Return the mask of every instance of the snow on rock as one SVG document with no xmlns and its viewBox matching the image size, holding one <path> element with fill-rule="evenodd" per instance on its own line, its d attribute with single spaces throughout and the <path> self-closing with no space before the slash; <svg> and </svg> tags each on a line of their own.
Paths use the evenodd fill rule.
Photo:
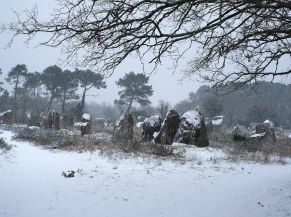
<svg viewBox="0 0 291 217">
<path fill-rule="evenodd" d="M 11 110 L 6 110 L 8 111 L 0 112 L 0 117 L 3 117 L 5 114 L 10 113 L 13 111 Z"/>
<path fill-rule="evenodd" d="M 188 144 L 192 144 L 200 147 L 204 147 L 209 145 L 209 143 L 206 126 L 205 123 L 203 116 L 199 111 L 195 110 L 191 110 L 191 111 L 186 112 L 181 118 L 178 130 L 174 141 L 176 142 Z"/>
<path fill-rule="evenodd" d="M 133 138 L 133 117 L 131 113 L 125 112 L 119 121 L 114 133 L 116 137 L 120 140 L 132 140 Z"/>
<path fill-rule="evenodd" d="M 75 121 L 74 126 L 77 127 L 87 126 L 88 123 L 86 122 L 76 122 Z"/>
<path fill-rule="evenodd" d="M 212 120 L 211 122 L 213 126 L 221 126 L 222 125 L 224 120 L 224 116 L 215 116 Z"/>
<path fill-rule="evenodd" d="M 143 140 L 147 141 L 151 141 L 154 138 L 153 135 L 155 132 L 159 132 L 161 128 L 162 120 L 158 115 L 156 115 L 145 119 L 143 122 L 142 127 L 143 128 L 142 131 Z"/>
<path fill-rule="evenodd" d="M 82 121 L 87 121 L 87 122 L 91 121 L 91 117 L 89 113 L 84 113 L 82 117 Z"/>
<path fill-rule="evenodd" d="M 136 125 L 137 128 L 141 128 L 143 124 L 143 122 L 138 122 Z"/>
<path fill-rule="evenodd" d="M 41 128 L 37 126 L 36 126 L 29 126 L 28 129 L 33 130 L 37 130 Z"/>
<path fill-rule="evenodd" d="M 198 126 L 201 122 L 202 121 L 202 117 L 201 113 L 200 113 L 196 110 L 192 110 L 187 112 L 180 118 L 186 121 L 184 122 L 187 123 L 193 126 L 194 127 L 198 127 Z"/>
<path fill-rule="evenodd" d="M 259 133 L 261 134 L 258 133 L 250 136 L 252 138 L 261 138 L 265 136 L 265 133 Z"/>
<path fill-rule="evenodd" d="M 165 144 L 171 145 L 172 144 L 178 128 L 179 126 L 180 121 L 180 117 L 177 111 L 172 109 L 167 112 L 165 119 L 163 123 L 160 132 L 159 131 L 158 135 L 154 135 L 155 141 L 155 142 Z"/>
<path fill-rule="evenodd" d="M 152 116 L 148 118 L 147 118 L 142 122 L 148 124 L 148 126 L 152 127 L 156 127 L 160 125 L 161 119 L 158 115 L 153 115 L 155 116 Z"/>
<path fill-rule="evenodd" d="M 262 123 L 266 124 L 269 124 L 271 128 L 274 128 L 274 123 L 273 122 L 269 120 L 266 120 Z"/>
</svg>

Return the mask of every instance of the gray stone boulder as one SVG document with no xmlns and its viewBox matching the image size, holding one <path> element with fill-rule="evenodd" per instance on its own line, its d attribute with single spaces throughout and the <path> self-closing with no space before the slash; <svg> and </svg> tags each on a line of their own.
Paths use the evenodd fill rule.
<svg viewBox="0 0 291 217">
<path fill-rule="evenodd" d="M 232 128 L 230 133 L 233 141 L 237 141 L 239 142 L 246 141 L 246 140 L 249 136 L 249 135 L 248 131 L 246 127 L 241 125 L 236 125 L 233 129 Z"/>
<path fill-rule="evenodd" d="M 81 119 L 81 135 L 83 135 L 90 134 L 91 132 L 91 124 L 92 126 L 91 121 L 92 123 L 91 117 L 89 113 L 84 113 Z"/>
<path fill-rule="evenodd" d="M 41 112 L 40 117 L 40 127 L 43 129 L 48 129 L 49 127 L 48 118 L 48 114 L 45 112 Z"/>
<path fill-rule="evenodd" d="M 275 143 L 276 141 L 276 136 L 275 131 L 273 127 L 274 125 L 272 123 L 268 122 L 263 122 L 265 123 L 260 123 L 256 124 L 256 129 L 255 134 L 252 135 L 251 138 L 256 140 L 257 141 L 264 143 Z"/>
<path fill-rule="evenodd" d="M 203 115 L 202 114 L 199 110 L 193 110 L 186 112 L 181 118 L 180 122 L 174 141 L 176 142 L 195 145 L 199 147 L 205 147 L 209 145 L 209 143 L 206 126 Z"/>
<path fill-rule="evenodd" d="M 35 113 L 27 113 L 27 125 L 30 126 L 40 126 L 40 115 Z"/>
<path fill-rule="evenodd" d="M 115 133 L 114 133 L 117 138 L 117 139 L 122 140 L 132 140 L 133 138 L 133 117 L 131 113 L 126 112 L 119 120 L 115 129 Z"/>
<path fill-rule="evenodd" d="M 8 111 L 1 112 L 0 115 L 0 123 L 11 125 L 13 121 L 13 114 L 12 110 L 6 110 Z"/>
<path fill-rule="evenodd" d="M 49 113 L 43 112 L 40 115 L 40 127 L 44 129 L 52 129 L 59 130 L 60 128 L 60 116 L 58 112 L 54 111 L 50 111 Z"/>
<path fill-rule="evenodd" d="M 50 111 L 48 115 L 48 119 L 49 129 L 53 129 L 58 130 L 60 129 L 60 116 L 58 112 L 54 111 Z"/>
<path fill-rule="evenodd" d="M 169 110 L 166 115 L 165 119 L 163 123 L 160 131 L 156 137 L 155 138 L 155 142 L 165 144 L 171 145 L 173 142 L 177 131 L 179 126 L 180 120 L 180 116 L 176 110 Z"/>
<path fill-rule="evenodd" d="M 162 119 L 157 115 L 144 119 L 142 126 L 142 139 L 145 141 L 150 141 L 154 138 L 154 134 L 155 132 L 159 132 L 161 129 Z"/>
</svg>

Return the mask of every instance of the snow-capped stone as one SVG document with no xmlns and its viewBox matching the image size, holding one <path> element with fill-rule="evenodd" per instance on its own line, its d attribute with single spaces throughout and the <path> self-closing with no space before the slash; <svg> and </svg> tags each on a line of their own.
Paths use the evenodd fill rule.
<svg viewBox="0 0 291 217">
<path fill-rule="evenodd" d="M 1 112 L 0 115 L 0 123 L 6 124 L 10 124 L 11 126 L 12 122 L 12 110 L 6 110 L 8 111 Z"/>
<path fill-rule="evenodd" d="M 83 121 L 87 121 L 87 122 L 91 121 L 91 118 L 89 113 L 84 113 L 81 119 Z"/>
<path fill-rule="evenodd" d="M 222 125 L 224 120 L 224 116 L 216 116 L 212 119 L 211 124 L 214 126 L 221 126 Z"/>
<path fill-rule="evenodd" d="M 269 120 L 266 120 L 262 123 L 266 124 L 269 124 L 271 128 L 274 128 L 274 123 L 273 122 Z"/>
<path fill-rule="evenodd" d="M 209 143 L 206 126 L 205 123 L 202 113 L 196 110 L 193 110 L 186 112 L 181 118 L 177 133 L 174 140 L 176 142 L 188 144 L 192 144 L 200 147 L 204 147 L 209 145 Z"/>
<path fill-rule="evenodd" d="M 136 126 L 137 128 L 141 128 L 143 124 L 143 122 L 138 122 L 137 124 L 136 122 Z"/>
<path fill-rule="evenodd" d="M 151 141 L 153 139 L 153 135 L 155 132 L 159 132 L 161 128 L 162 119 L 157 115 L 156 115 L 145 119 L 142 125 L 143 130 L 142 131 L 142 135 L 144 140 L 147 141 Z"/>
<path fill-rule="evenodd" d="M 177 111 L 175 110 L 169 110 L 166 115 L 165 119 L 163 123 L 160 132 L 155 136 L 154 134 L 155 141 L 159 143 L 172 145 L 170 144 L 172 144 L 178 128 L 179 126 L 180 121 L 180 117 Z"/>
<path fill-rule="evenodd" d="M 118 125 L 115 131 L 115 135 L 118 139 L 125 140 L 132 140 L 133 138 L 133 119 L 132 114 L 131 114 L 127 112 L 123 115 L 123 117 L 118 121 Z"/>
</svg>

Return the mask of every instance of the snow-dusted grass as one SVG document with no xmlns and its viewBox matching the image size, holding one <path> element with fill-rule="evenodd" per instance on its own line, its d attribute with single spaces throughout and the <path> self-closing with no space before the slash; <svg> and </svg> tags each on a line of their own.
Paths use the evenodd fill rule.
<svg viewBox="0 0 291 217">
<path fill-rule="evenodd" d="M 0 216 L 30 217 L 65 216 L 75 217 L 112 216 L 125 217 L 136 216 L 165 216 L 169 217 L 173 216 L 226 217 L 233 216 L 240 217 L 291 216 L 291 164 L 263 164 L 247 162 L 230 162 L 225 160 L 225 153 L 213 148 L 196 148 L 192 145 L 189 149 L 182 144 L 173 144 L 176 148 L 186 156 L 187 162 L 176 161 L 166 158 L 154 158 L 145 155 L 141 156 L 117 155 L 101 155 L 99 151 L 80 153 L 55 150 L 53 151 L 18 140 L 12 140 L 13 133 L 8 131 L 2 131 L 1 136 L 14 146 L 8 154 L 0 156 Z M 75 177 L 69 178 L 62 177 L 62 171 L 75 170 Z M 217 161 L 213 161 L 214 157 Z"/>
</svg>

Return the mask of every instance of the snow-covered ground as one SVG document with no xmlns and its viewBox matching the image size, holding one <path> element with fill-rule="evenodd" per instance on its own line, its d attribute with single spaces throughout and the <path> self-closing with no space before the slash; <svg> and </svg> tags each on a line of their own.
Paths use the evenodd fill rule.
<svg viewBox="0 0 291 217">
<path fill-rule="evenodd" d="M 182 162 L 163 159 L 154 159 L 150 157 L 140 157 L 104 156 L 97 152 L 79 153 L 47 150 L 26 142 L 12 140 L 13 133 L 6 131 L 0 131 L 0 137 L 5 137 L 7 142 L 15 146 L 8 154 L 0 155 L 0 216 L 30 217 L 65 216 L 71 217 L 116 216 L 121 217 L 152 216 L 181 217 L 185 216 L 210 217 L 232 216 L 241 217 L 264 217 L 268 216 L 283 217 L 291 215 L 291 165 L 244 163 L 233 163 L 218 159 L 224 153 L 216 152 L 211 149 L 196 149 L 192 154 L 193 160 Z M 62 171 L 76 170 L 75 177 L 71 178 L 62 177 Z M 217 158 L 219 162 L 209 161 L 213 158 Z"/>
</svg>

